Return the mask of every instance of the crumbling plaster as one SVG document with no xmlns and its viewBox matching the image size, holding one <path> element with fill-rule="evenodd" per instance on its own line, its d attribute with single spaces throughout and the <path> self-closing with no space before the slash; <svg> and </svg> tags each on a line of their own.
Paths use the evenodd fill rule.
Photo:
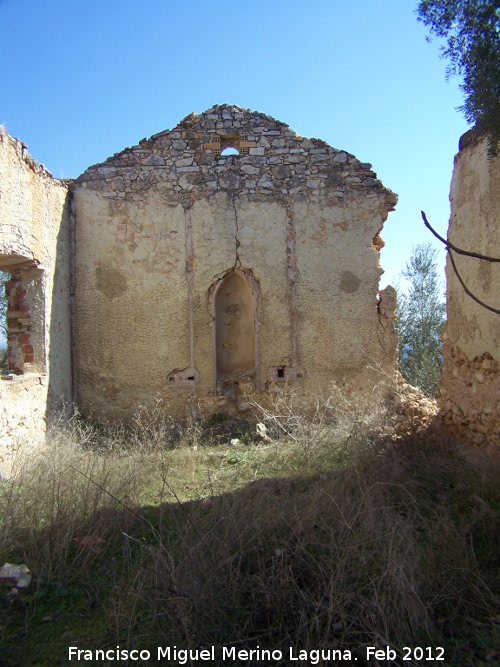
<svg viewBox="0 0 500 667">
<path fill-rule="evenodd" d="M 35 444 L 41 440 L 45 431 L 45 418 L 48 411 L 58 409 L 63 401 L 71 402 L 70 332 L 69 223 L 68 189 L 66 184 L 56 179 L 41 165 L 31 158 L 24 144 L 8 135 L 4 128 L 0 126 L 0 270 L 11 273 L 12 279 L 7 283 L 8 313 L 8 357 L 11 374 L 5 376 L 0 383 L 0 463 L 24 443 Z"/>
<path fill-rule="evenodd" d="M 72 186 L 76 246 L 75 269 L 75 332 L 77 401 L 84 412 L 111 418 L 127 418 L 141 405 L 159 399 L 173 415 L 229 409 L 234 397 L 234 382 L 217 381 L 213 287 L 232 270 L 242 271 L 251 281 L 255 296 L 256 365 L 253 373 L 242 374 L 236 394 L 250 393 L 260 398 L 283 386 L 311 394 L 327 392 L 334 381 L 352 388 L 373 387 L 373 366 L 393 373 L 396 362 L 396 339 L 391 320 L 378 307 L 380 231 L 397 197 L 383 186 L 368 164 L 319 140 L 300 137 L 285 124 L 259 113 L 225 105 L 186 117 L 174 130 L 162 132 L 88 169 Z M 219 152 L 226 145 L 236 146 L 241 154 L 224 156 Z"/>
<path fill-rule="evenodd" d="M 477 303 L 463 290 L 448 257 L 446 269 L 447 281 L 447 320 L 443 337 L 443 372 L 438 400 L 444 422 L 466 439 L 478 445 L 500 446 L 500 316 Z M 459 152 L 456 156 L 450 195 L 452 209 L 449 227 L 449 241 L 459 248 L 495 258 L 500 258 L 500 158 L 488 158 L 487 139 L 476 130 L 471 130 L 461 139 Z M 500 263 L 453 254 L 457 270 L 469 290 L 487 305 L 500 310 Z"/>
</svg>

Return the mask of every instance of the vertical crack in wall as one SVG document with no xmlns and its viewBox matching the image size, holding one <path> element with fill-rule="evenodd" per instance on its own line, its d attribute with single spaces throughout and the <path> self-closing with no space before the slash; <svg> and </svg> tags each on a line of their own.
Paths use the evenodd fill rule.
<svg viewBox="0 0 500 667">
<path fill-rule="evenodd" d="M 234 195 L 230 195 L 232 207 L 234 212 L 235 230 L 235 259 L 234 268 L 242 266 L 241 261 L 239 256 L 239 252 L 240 242 L 238 237 L 239 235 L 239 228 L 238 217 L 235 199 Z"/>
<path fill-rule="evenodd" d="M 292 364 L 295 368 L 298 362 L 297 322 L 298 317 L 296 289 L 296 279 L 297 275 L 296 264 L 295 241 L 296 234 L 293 209 L 287 207 L 286 214 L 286 243 L 287 265 L 287 276 L 289 284 L 290 306 L 291 330 L 292 356 Z"/>
<path fill-rule="evenodd" d="M 185 248 L 186 254 L 185 275 L 188 293 L 189 334 L 190 338 L 190 367 L 194 369 L 195 365 L 194 329 L 194 295 L 193 272 L 193 262 L 194 264 L 193 247 L 191 208 L 184 208 L 185 237 Z"/>
</svg>

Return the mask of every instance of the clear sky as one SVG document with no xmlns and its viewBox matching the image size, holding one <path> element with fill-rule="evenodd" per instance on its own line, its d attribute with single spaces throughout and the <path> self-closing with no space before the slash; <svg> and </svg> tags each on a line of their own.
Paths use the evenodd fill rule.
<svg viewBox="0 0 500 667">
<path fill-rule="evenodd" d="M 462 102 L 458 80 L 445 81 L 446 62 L 439 58 L 439 44 L 426 42 L 424 26 L 416 21 L 416 0 L 225 0 L 0 0 L 0 124 L 27 144 L 31 155 L 58 177 L 76 177 L 87 168 L 147 136 L 171 128 L 192 111 L 202 112 L 215 104 L 235 104 L 271 115 L 305 137 L 316 137 L 356 155 L 361 161 L 371 162 L 381 181 L 400 196 L 397 211 L 390 214 L 381 236 L 387 241 L 380 260 L 386 271 L 382 284 L 392 281 L 408 260 L 413 244 L 434 241 L 421 222 L 420 209 L 444 236 L 449 216 L 449 186 L 459 137 L 468 127 L 457 108 Z M 444 267 L 444 252 L 440 250 L 440 264 Z"/>
</svg>

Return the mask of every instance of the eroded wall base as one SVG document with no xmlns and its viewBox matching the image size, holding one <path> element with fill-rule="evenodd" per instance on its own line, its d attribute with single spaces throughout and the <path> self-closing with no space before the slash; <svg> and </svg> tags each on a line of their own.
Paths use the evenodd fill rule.
<svg viewBox="0 0 500 667">
<path fill-rule="evenodd" d="M 488 352 L 470 360 L 460 347 L 445 341 L 443 348 L 444 357 L 442 383 L 437 399 L 440 410 L 440 417 L 444 424 L 452 430 L 464 440 L 472 444 L 497 448 L 500 452 L 500 371 L 499 364 Z"/>
<path fill-rule="evenodd" d="M 47 377 L 36 374 L 27 374 L 13 379 L 0 381 L 0 476 L 9 476 L 13 470 L 19 466 L 20 459 L 32 449 L 44 442 L 46 428 L 45 417 L 45 410 L 47 399 Z"/>
</svg>

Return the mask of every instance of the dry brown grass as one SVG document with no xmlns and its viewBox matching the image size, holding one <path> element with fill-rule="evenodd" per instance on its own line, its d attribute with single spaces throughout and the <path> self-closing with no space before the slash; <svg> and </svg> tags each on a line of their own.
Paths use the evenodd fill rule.
<svg viewBox="0 0 500 667">
<path fill-rule="evenodd" d="M 21 594 L 23 629 L 29 650 L 16 662 L 16 635 L 21 624 L 15 613 L 3 618 L 3 643 L 11 665 L 29 665 L 26 656 L 36 656 L 40 665 L 57 665 L 70 643 L 95 649 L 108 645 L 197 647 L 231 645 L 285 649 L 345 648 L 364 665 L 364 646 L 446 646 L 446 665 L 493 665 L 498 629 L 498 557 L 495 550 L 499 524 L 498 459 L 465 449 L 434 429 L 393 440 L 401 422 L 401 399 L 393 397 L 390 403 L 353 403 L 342 397 L 318 403 L 311 416 L 291 397 L 266 410 L 256 408 L 255 418 L 266 424 L 272 442 L 260 443 L 253 436 L 254 428 L 222 417 L 206 423 L 179 426 L 157 412 L 141 413 L 129 431 L 90 426 L 77 418 L 53 433 L 50 445 L 1 488 L 0 559 L 28 563 L 36 577 L 31 589 Z M 96 535 L 105 541 L 99 552 L 78 547 L 73 539 Z M 52 618 L 44 627 L 45 649 L 39 648 L 41 613 Z M 241 443 L 229 444 L 235 434 Z"/>
</svg>

